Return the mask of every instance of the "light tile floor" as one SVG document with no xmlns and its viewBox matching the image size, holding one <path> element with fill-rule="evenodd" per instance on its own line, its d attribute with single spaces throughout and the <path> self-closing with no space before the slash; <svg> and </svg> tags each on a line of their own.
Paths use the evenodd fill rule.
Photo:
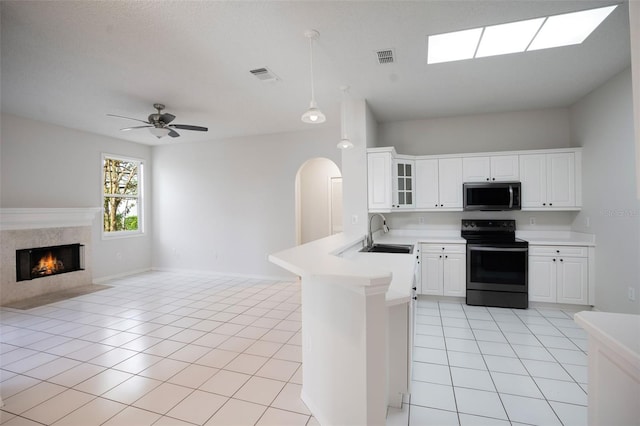
<svg viewBox="0 0 640 426">
<path fill-rule="evenodd" d="M 574 312 L 557 309 L 532 308 L 527 310 L 475 307 L 458 303 L 419 299 L 416 306 L 412 375 L 412 391 L 409 401 L 402 410 L 391 409 L 387 424 L 416 426 L 431 425 L 587 425 L 587 334 L 571 319 Z"/>
<path fill-rule="evenodd" d="M 109 282 L 114 288 L 26 311 L 0 308 L 0 394 L 5 404 L 0 413 L 0 424 L 5 425 L 242 425 L 314 425 L 318 423 L 300 399 L 301 381 L 300 287 L 297 283 L 266 281 L 165 272 L 151 272 Z M 419 300 L 416 308 L 412 394 L 404 410 L 391 410 L 387 424 L 419 425 L 586 424 L 586 334 L 572 321 L 570 312 L 548 309 L 517 310 L 471 307 L 462 304 Z"/>
<path fill-rule="evenodd" d="M 0 412 L 0 425 L 119 425 L 134 426 L 157 425 L 313 425 L 318 424 L 301 400 L 301 323 L 300 288 L 298 283 L 240 279 L 165 272 L 150 272 L 109 282 L 110 289 L 25 311 L 0 308 L 0 394 L 5 405 Z"/>
</svg>

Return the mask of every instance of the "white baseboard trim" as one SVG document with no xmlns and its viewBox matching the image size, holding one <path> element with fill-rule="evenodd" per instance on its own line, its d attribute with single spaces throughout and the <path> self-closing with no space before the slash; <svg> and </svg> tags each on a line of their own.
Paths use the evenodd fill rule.
<svg viewBox="0 0 640 426">
<path fill-rule="evenodd" d="M 328 425 L 330 424 L 324 413 L 320 411 L 316 405 L 309 397 L 306 393 L 303 386 L 300 397 L 304 404 L 305 404 L 312 414 L 317 420 L 319 424 L 324 425 Z"/>
<path fill-rule="evenodd" d="M 121 273 L 103 277 L 93 278 L 92 282 L 95 284 L 104 284 L 110 280 L 124 278 L 129 276 L 136 275 L 141 273 L 148 272 L 152 270 L 152 268 L 141 268 L 143 269 L 134 270 Z"/>
<path fill-rule="evenodd" d="M 290 276 L 276 276 L 252 274 L 245 274 L 228 272 L 224 272 L 204 270 L 187 269 L 179 268 L 168 268 L 155 266 L 150 269 L 156 271 L 158 271 L 190 274 L 203 276 L 204 277 L 210 276 L 211 277 L 228 277 L 250 279 L 258 280 L 281 281 L 292 282 L 297 281 L 297 277 L 292 275 Z"/>
</svg>

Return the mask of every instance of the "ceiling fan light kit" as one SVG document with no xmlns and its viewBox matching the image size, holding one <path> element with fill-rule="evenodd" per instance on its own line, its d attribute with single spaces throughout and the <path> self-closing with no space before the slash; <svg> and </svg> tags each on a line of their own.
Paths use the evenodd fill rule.
<svg viewBox="0 0 640 426">
<path fill-rule="evenodd" d="M 319 35 L 319 32 L 315 30 L 306 30 L 304 36 L 309 39 L 310 55 L 311 95 L 310 108 L 302 115 L 301 120 L 306 123 L 313 124 L 325 123 L 326 119 L 325 115 L 317 108 L 317 104 L 315 100 L 313 68 L 313 41 L 318 39 Z"/>
<path fill-rule="evenodd" d="M 123 128 L 119 130 L 126 131 L 144 128 L 148 128 L 151 134 L 159 139 L 167 135 L 173 138 L 181 136 L 175 129 L 206 132 L 209 128 L 200 126 L 180 124 L 169 124 L 176 118 L 173 114 L 161 112 L 165 108 L 164 104 L 156 103 L 152 105 L 158 112 L 150 114 L 147 121 L 113 114 L 106 114 L 109 116 L 128 119 L 144 123 L 146 125 Z"/>
</svg>

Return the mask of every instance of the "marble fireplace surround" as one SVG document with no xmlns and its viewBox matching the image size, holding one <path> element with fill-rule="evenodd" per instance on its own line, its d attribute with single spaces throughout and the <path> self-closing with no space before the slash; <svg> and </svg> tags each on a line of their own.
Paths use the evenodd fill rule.
<svg viewBox="0 0 640 426">
<path fill-rule="evenodd" d="M 100 208 L 2 208 L 0 212 L 0 306 L 47 294 L 92 284 L 91 240 L 92 236 L 92 225 L 101 210 Z M 17 282 L 16 277 L 16 250 L 21 249 L 69 244 L 79 243 L 84 245 L 84 270 Z"/>
</svg>

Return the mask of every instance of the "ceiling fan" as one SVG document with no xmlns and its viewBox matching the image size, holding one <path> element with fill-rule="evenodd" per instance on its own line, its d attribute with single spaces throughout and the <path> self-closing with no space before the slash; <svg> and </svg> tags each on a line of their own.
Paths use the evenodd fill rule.
<svg viewBox="0 0 640 426">
<path fill-rule="evenodd" d="M 208 127 L 180 124 L 169 124 L 176 118 L 173 114 L 161 112 L 165 108 L 165 104 L 155 103 L 153 106 L 158 112 L 150 114 L 147 121 L 113 114 L 106 114 L 110 116 L 143 122 L 146 125 L 123 128 L 119 130 L 126 131 L 144 128 L 148 128 L 151 133 L 158 138 L 161 138 L 167 135 L 174 138 L 181 136 L 175 129 L 197 131 L 208 131 Z"/>
</svg>

